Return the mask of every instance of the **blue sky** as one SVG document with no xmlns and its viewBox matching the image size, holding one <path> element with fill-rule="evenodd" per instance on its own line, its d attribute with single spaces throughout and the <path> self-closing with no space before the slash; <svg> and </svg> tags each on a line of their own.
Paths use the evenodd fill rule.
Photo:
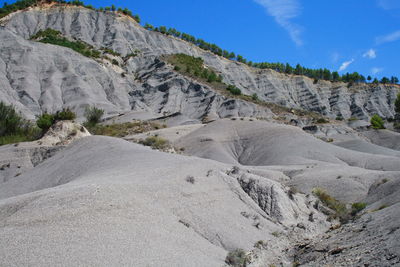
<svg viewBox="0 0 400 267">
<path fill-rule="evenodd" d="M 115 5 L 119 7 L 127 7 L 141 16 L 143 23 L 148 22 L 156 26 L 165 25 L 193 35 L 197 37 L 218 45 L 222 48 L 242 55 L 249 60 L 256 62 L 264 61 L 289 63 L 293 65 L 298 63 L 311 68 L 327 68 L 333 70 L 340 70 L 341 73 L 357 71 L 366 76 L 369 75 L 378 77 L 394 75 L 400 77 L 400 0 L 256 0 L 161 0 L 133 1 L 111 0 L 85 0 L 85 4 L 91 4 L 97 7 Z"/>
</svg>

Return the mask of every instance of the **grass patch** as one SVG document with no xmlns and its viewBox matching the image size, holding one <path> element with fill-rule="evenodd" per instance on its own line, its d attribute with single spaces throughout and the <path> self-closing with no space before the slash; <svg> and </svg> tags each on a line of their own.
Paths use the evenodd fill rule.
<svg viewBox="0 0 400 267">
<path fill-rule="evenodd" d="M 124 137 L 130 135 L 142 133 L 159 129 L 166 127 L 153 122 L 145 122 L 139 121 L 137 122 L 130 122 L 117 124 L 103 125 L 98 124 L 94 125 L 89 124 L 85 125 L 90 133 L 94 135 L 100 135 L 116 137 Z"/>
<path fill-rule="evenodd" d="M 3 145 L 18 143 L 22 142 L 33 141 L 37 139 L 36 137 L 24 135 L 9 135 L 7 136 L 1 136 L 0 139 L 0 146 Z"/>
<path fill-rule="evenodd" d="M 365 203 L 357 202 L 359 203 L 353 203 L 352 206 L 351 215 L 354 216 L 358 213 L 366 208 L 367 204 Z"/>
<path fill-rule="evenodd" d="M 94 58 L 98 58 L 101 56 L 101 52 L 97 50 L 92 46 L 82 41 L 78 40 L 74 40 L 72 41 L 63 36 L 62 33 L 56 30 L 49 28 L 45 30 L 40 30 L 34 35 L 30 39 L 35 41 L 66 47 L 71 49 L 87 57 Z"/>
<path fill-rule="evenodd" d="M 104 47 L 103 47 L 99 50 L 101 50 L 105 53 L 115 56 L 120 57 L 121 55 L 121 54 L 111 49 Z"/>
<path fill-rule="evenodd" d="M 154 149 L 156 149 L 163 150 L 168 148 L 169 147 L 169 143 L 168 140 L 165 139 L 158 136 L 150 136 L 143 140 L 139 140 L 139 144 L 146 145 L 144 146 L 149 146 Z M 194 184 L 194 179 L 193 182 Z"/>
<path fill-rule="evenodd" d="M 316 120 L 316 123 L 319 124 L 324 124 L 329 123 L 329 120 L 328 120 L 324 118 L 320 118 Z"/>
<path fill-rule="evenodd" d="M 355 117 L 351 117 L 347 120 L 350 122 L 354 121 L 358 121 L 359 119 Z"/>
</svg>

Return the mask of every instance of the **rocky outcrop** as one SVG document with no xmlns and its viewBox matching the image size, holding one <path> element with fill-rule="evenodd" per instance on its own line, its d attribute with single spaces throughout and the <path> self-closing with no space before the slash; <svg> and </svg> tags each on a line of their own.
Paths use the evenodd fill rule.
<svg viewBox="0 0 400 267">
<path fill-rule="evenodd" d="M 99 12 L 79 7 L 34 7 L 22 12 L 12 14 L 2 19 L 1 39 L 7 41 L 0 43 L 0 78 L 3 82 L 0 99 L 8 102 L 15 103 L 19 108 L 32 117 L 44 110 L 52 111 L 62 106 L 69 106 L 81 113 L 84 105 L 95 104 L 105 109 L 110 115 L 137 109 L 145 110 L 153 106 L 141 102 L 143 87 L 149 99 L 160 98 L 141 81 L 136 79 L 138 73 L 144 74 L 143 70 L 154 62 L 154 58 L 164 54 L 182 53 L 202 57 L 207 65 L 213 68 L 222 75 L 226 83 L 235 84 L 246 94 L 256 93 L 260 99 L 286 106 L 316 111 L 333 118 L 340 116 L 344 118 L 357 117 L 365 120 L 372 114 L 378 114 L 384 117 L 394 117 L 394 100 L 399 89 L 397 86 L 381 85 L 356 85 L 348 88 L 347 84 L 323 81 L 315 82 L 307 77 L 281 74 L 271 70 L 262 70 L 251 68 L 246 65 L 219 57 L 181 40 L 158 33 L 147 31 L 130 18 L 122 15 L 117 15 L 110 12 Z M 67 36 L 78 38 L 98 48 L 108 47 L 124 55 L 140 50 L 139 56 L 130 59 L 121 67 L 101 63 L 83 57 L 67 49 L 50 45 L 44 45 L 25 40 L 38 31 L 50 27 L 60 31 Z M 160 116 L 165 111 L 169 111 L 173 102 L 176 110 L 188 114 L 184 109 L 185 100 L 193 98 L 189 95 L 194 90 L 188 90 L 190 82 L 184 78 L 179 82 L 168 83 L 166 76 L 159 76 L 159 71 L 147 72 L 147 80 L 158 80 L 157 83 L 166 82 L 160 89 L 166 92 L 175 88 L 182 91 L 181 97 L 169 103 L 169 96 L 165 96 L 166 102 L 161 101 L 155 112 L 155 117 Z M 231 106 L 224 108 L 223 100 L 215 100 L 216 112 L 220 117 L 231 115 L 230 110 L 250 116 L 255 113 L 255 108 L 242 103 L 240 108 Z M 210 102 L 211 94 L 205 95 L 198 94 L 196 101 Z M 199 113 L 188 115 L 193 119 L 197 119 L 203 115 Z M 202 114 L 208 108 L 204 104 Z M 154 65 L 156 69 L 164 66 Z"/>
<path fill-rule="evenodd" d="M 26 172 L 31 170 L 43 162 L 54 156 L 58 152 L 63 149 L 68 145 L 81 138 L 92 135 L 82 125 L 69 121 L 59 121 L 51 127 L 45 135 L 40 139 L 36 141 L 19 143 L 11 145 L 0 146 L 0 184 L 18 177 Z"/>
</svg>

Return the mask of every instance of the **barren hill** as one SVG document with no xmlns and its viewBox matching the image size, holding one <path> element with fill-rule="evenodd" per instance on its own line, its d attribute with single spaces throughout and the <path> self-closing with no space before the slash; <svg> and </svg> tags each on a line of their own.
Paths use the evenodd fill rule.
<svg viewBox="0 0 400 267">
<path fill-rule="evenodd" d="M 55 3 L 29 7 L 0 18 L 0 101 L 11 104 L 30 120 L 41 114 L 70 108 L 77 113 L 77 121 L 83 121 L 85 108 L 90 105 L 104 110 L 106 119 L 96 125 L 111 131 L 101 133 L 118 137 L 93 136 L 78 122 L 58 121 L 40 140 L 0 146 L 0 266 L 327 266 L 400 266 L 400 147 L 400 134 L 389 130 L 378 130 L 370 128 L 368 120 L 373 113 L 388 118 L 394 117 L 394 102 L 399 89 L 396 85 L 334 83 L 327 81 L 314 81 L 304 76 L 283 74 L 268 69 L 262 70 L 220 57 L 179 39 L 145 29 L 130 17 L 119 13 Z M 197 67 L 215 75 L 213 82 L 181 69 L 170 59 L 179 54 L 202 64 Z M 140 131 L 120 131 L 129 124 L 137 126 Z M 153 146 L 157 141 L 166 146 Z"/>
</svg>

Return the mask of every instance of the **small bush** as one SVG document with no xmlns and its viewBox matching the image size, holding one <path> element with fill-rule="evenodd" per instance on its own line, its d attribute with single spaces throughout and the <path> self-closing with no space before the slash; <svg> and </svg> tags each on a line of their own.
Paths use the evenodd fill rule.
<svg viewBox="0 0 400 267">
<path fill-rule="evenodd" d="M 383 120 L 379 115 L 376 114 L 372 116 L 370 121 L 372 128 L 377 129 L 385 129 L 384 125 L 384 121 Z"/>
<path fill-rule="evenodd" d="M 63 110 L 59 111 L 58 111 L 54 114 L 44 113 L 40 116 L 37 119 L 36 123 L 38 127 L 42 130 L 42 133 L 45 133 L 52 125 L 58 121 L 70 120 L 74 120 L 76 118 L 76 114 L 73 112 L 68 108 L 64 108 Z"/>
<path fill-rule="evenodd" d="M 275 231 L 271 233 L 274 237 L 279 237 L 280 235 L 280 233 L 276 231 Z"/>
<path fill-rule="evenodd" d="M 24 127 L 25 123 L 24 119 L 17 113 L 13 106 L 0 102 L 0 136 L 4 136 L 8 135 L 17 134 L 20 129 Z"/>
<path fill-rule="evenodd" d="M 115 65 L 119 66 L 119 63 L 116 59 L 112 59 L 112 64 Z"/>
<path fill-rule="evenodd" d="M 86 123 L 92 126 L 93 126 L 100 122 L 103 115 L 104 115 L 104 111 L 103 109 L 99 109 L 94 106 L 92 107 L 88 107 L 85 109 L 85 113 Z"/>
<path fill-rule="evenodd" d="M 353 202 L 352 207 L 351 215 L 354 216 L 361 211 L 366 208 L 367 204 L 365 203 L 354 203 Z"/>
<path fill-rule="evenodd" d="M 37 139 L 40 135 L 40 130 L 32 125 L 32 123 L 25 119 L 15 110 L 13 106 L 0 102 L 0 145 L 2 145 L 26 141 L 31 141 Z"/>
<path fill-rule="evenodd" d="M 54 115 L 54 120 L 56 121 L 73 120 L 76 118 L 76 114 L 68 108 L 64 108 L 63 110 L 59 111 L 57 111 Z"/>
<path fill-rule="evenodd" d="M 252 100 L 254 101 L 258 101 L 259 99 L 257 94 L 255 93 L 253 94 L 252 95 Z"/>
<path fill-rule="evenodd" d="M 329 123 L 329 120 L 328 120 L 324 118 L 318 118 L 316 122 L 316 123 L 321 124 Z"/>
<path fill-rule="evenodd" d="M 195 182 L 195 178 L 192 176 L 187 176 L 186 179 L 186 181 L 192 184 L 196 183 Z"/>
<path fill-rule="evenodd" d="M 46 113 L 45 113 L 38 117 L 36 123 L 38 127 L 43 131 L 41 132 L 46 132 L 53 124 L 55 121 L 54 115 Z"/>
<path fill-rule="evenodd" d="M 168 146 L 168 142 L 167 140 L 157 136 L 151 136 L 149 137 L 148 137 L 144 140 L 140 140 L 139 143 L 146 146 L 149 146 L 154 149 L 161 149 L 159 150 L 166 149 Z"/>
<path fill-rule="evenodd" d="M 241 95 L 241 90 L 238 88 L 232 85 L 230 85 L 226 88 L 231 94 L 236 95 Z"/>
<path fill-rule="evenodd" d="M 226 263 L 231 266 L 238 267 L 245 267 L 249 263 L 249 259 L 244 250 L 240 249 L 236 249 L 236 250 L 229 252 L 225 260 Z"/>
</svg>

